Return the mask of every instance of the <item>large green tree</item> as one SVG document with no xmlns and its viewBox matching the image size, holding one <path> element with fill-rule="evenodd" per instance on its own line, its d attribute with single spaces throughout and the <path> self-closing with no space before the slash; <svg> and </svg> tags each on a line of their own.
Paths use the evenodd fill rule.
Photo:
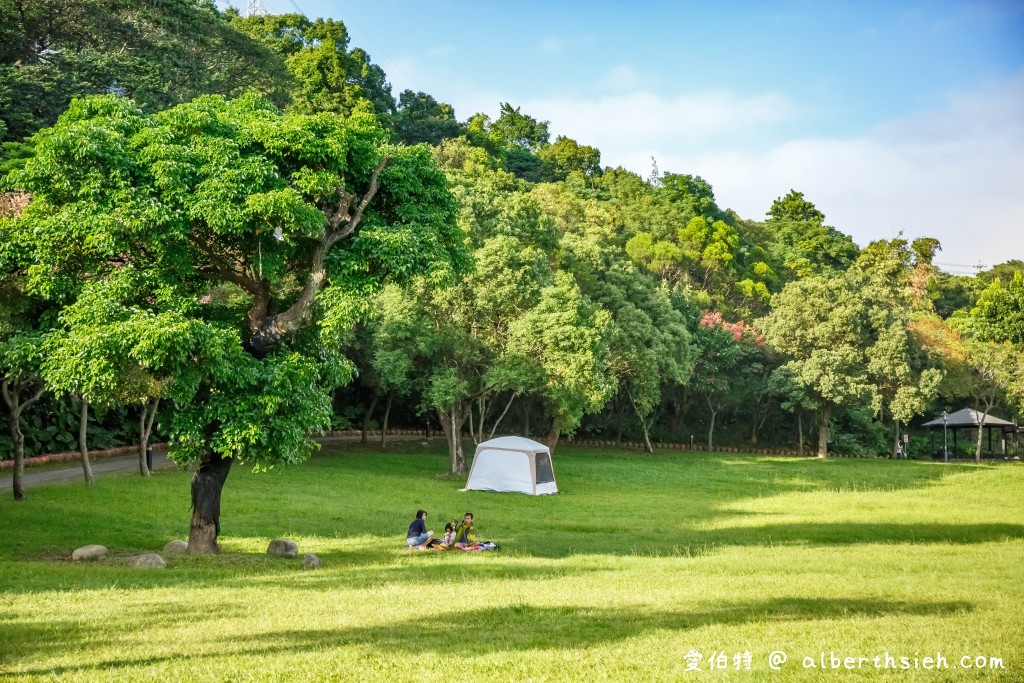
<svg viewBox="0 0 1024 683">
<path fill-rule="evenodd" d="M 757 323 L 768 344 L 785 356 L 784 373 L 810 405 L 815 405 L 820 411 L 818 456 L 823 458 L 828 456 L 829 428 L 834 409 L 866 402 L 872 397 L 872 384 L 867 371 L 866 350 L 870 342 L 870 329 L 866 309 L 858 291 L 843 277 L 811 276 L 788 284 L 781 292 L 773 297 L 771 312 Z"/>
<path fill-rule="evenodd" d="M 289 77 L 282 61 L 268 49 L 232 27 L 211 1 L 199 0 L 166 0 L 159 2 L 138 2 L 134 0 L 0 0 L 0 140 L 20 141 L 42 127 L 52 125 L 74 97 L 112 92 L 128 95 L 143 109 L 156 110 L 205 94 L 237 95 L 249 90 L 265 93 L 282 103 Z"/>
<path fill-rule="evenodd" d="M 970 327 L 974 335 L 981 339 L 999 342 L 1007 341 L 1024 349 L 1024 272 L 1017 269 L 1005 284 L 1001 278 L 997 278 L 981 292 L 974 307 L 970 312 Z"/>
<path fill-rule="evenodd" d="M 786 196 L 776 199 L 769 211 L 766 227 L 770 235 L 770 249 L 777 260 L 784 265 L 788 272 L 787 279 L 815 274 L 833 274 L 844 270 L 851 265 L 858 255 L 858 248 L 850 237 L 833 227 L 824 224 L 825 216 L 810 202 L 805 199 L 803 193 L 792 190 Z"/>
<path fill-rule="evenodd" d="M 291 76 L 289 92 L 291 108 L 300 113 L 333 112 L 348 115 L 362 102 L 369 102 L 377 116 L 387 123 L 395 110 L 395 104 L 385 72 L 370 60 L 370 56 L 360 48 L 349 48 L 350 36 L 343 22 L 332 19 L 311 20 L 301 14 L 255 15 L 243 18 L 233 11 L 229 11 L 231 26 L 252 37 L 272 50 L 274 54 L 283 59 Z"/>
<path fill-rule="evenodd" d="M 405 90 L 400 94 L 397 110 L 392 120 L 392 124 L 395 140 L 407 144 L 427 143 L 433 145 L 438 145 L 444 140 L 457 137 L 463 133 L 463 126 L 456 120 L 453 106 L 438 101 L 427 93 Z"/>
<path fill-rule="evenodd" d="M 351 378 L 351 364 L 338 352 L 339 329 L 352 326 L 369 294 L 386 281 L 423 274 L 440 281 L 467 267 L 461 237 L 454 223 L 454 205 L 443 175 L 436 169 L 426 148 L 390 148 L 375 117 L 358 111 L 346 120 L 332 114 L 284 115 L 264 99 L 206 97 L 148 116 L 124 99 L 110 96 L 76 101 L 54 127 L 35 135 L 36 155 L 13 180 L 35 198 L 11 227 L 31 250 L 28 290 L 77 310 L 98 299 L 106 303 L 87 316 L 64 316 L 65 326 L 119 323 L 136 327 L 138 341 L 127 353 L 157 381 L 168 381 L 167 394 L 177 406 L 170 429 L 174 457 L 181 463 L 195 462 L 189 547 L 192 552 L 216 552 L 222 486 L 234 461 L 262 468 L 303 460 L 313 445 L 308 435 L 330 424 L 329 390 Z M 179 330 L 170 342 L 166 330 Z"/>
</svg>

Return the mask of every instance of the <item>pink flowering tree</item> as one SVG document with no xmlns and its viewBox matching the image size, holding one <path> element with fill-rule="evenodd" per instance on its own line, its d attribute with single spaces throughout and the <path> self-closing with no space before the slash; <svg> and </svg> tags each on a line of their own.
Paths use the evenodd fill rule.
<svg viewBox="0 0 1024 683">
<path fill-rule="evenodd" d="M 714 447 L 714 431 L 717 419 L 722 410 L 747 398 L 747 383 L 743 380 L 749 372 L 764 364 L 764 339 L 749 325 L 742 321 L 732 322 L 725 321 L 720 312 L 704 311 L 693 337 L 693 343 L 699 349 L 691 384 L 703 398 L 709 410 L 707 445 L 709 449 Z"/>
</svg>

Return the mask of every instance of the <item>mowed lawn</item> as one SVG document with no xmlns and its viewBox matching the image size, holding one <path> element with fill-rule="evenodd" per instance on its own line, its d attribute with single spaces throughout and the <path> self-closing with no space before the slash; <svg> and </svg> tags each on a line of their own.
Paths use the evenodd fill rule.
<svg viewBox="0 0 1024 683">
<path fill-rule="evenodd" d="M 102 477 L 91 490 L 78 483 L 31 487 L 27 503 L 0 502 L 0 679 L 164 681 L 329 680 L 694 680 L 737 681 L 794 680 L 1024 680 L 1024 468 L 1020 464 L 950 465 L 927 462 L 841 459 L 829 460 L 671 452 L 650 455 L 560 446 L 553 459 L 561 494 L 550 498 L 458 491 L 465 479 L 448 477 L 442 447 L 405 441 L 389 450 L 326 448 L 301 467 L 263 473 L 234 469 L 224 490 L 220 557 L 168 556 L 165 570 L 129 569 L 125 559 L 187 535 L 190 475 L 180 472 Z M 403 549 L 405 529 L 419 507 L 429 510 L 428 526 L 440 534 L 445 519 L 475 512 L 481 537 L 502 544 L 500 553 L 415 553 Z M 323 558 L 322 570 L 303 570 L 300 561 L 265 556 L 268 541 L 283 536 Z M 69 562 L 73 548 L 91 543 L 107 545 L 113 556 L 91 565 Z M 768 666 L 773 651 L 787 655 L 778 672 Z M 939 652 L 950 668 L 925 669 Z"/>
</svg>

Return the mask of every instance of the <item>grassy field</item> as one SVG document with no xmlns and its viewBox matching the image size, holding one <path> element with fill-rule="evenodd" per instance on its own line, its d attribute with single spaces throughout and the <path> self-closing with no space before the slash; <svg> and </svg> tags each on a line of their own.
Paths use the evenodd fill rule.
<svg viewBox="0 0 1024 683">
<path fill-rule="evenodd" d="M 407 442 L 386 453 L 355 449 L 325 449 L 303 467 L 257 475 L 235 468 L 224 490 L 221 557 L 169 556 L 167 570 L 130 570 L 124 559 L 186 536 L 189 513 L 188 473 L 102 477 L 91 490 L 77 483 L 30 488 L 28 503 L 0 502 L 0 678 L 21 680 L 643 680 L 1024 680 L 1024 467 L 849 459 L 820 460 L 672 452 L 652 455 L 560 447 L 554 458 L 561 495 L 543 498 L 456 491 L 465 480 L 445 476 L 446 456 L 438 447 Z M 405 529 L 419 506 L 430 511 L 429 526 L 439 533 L 445 519 L 474 511 L 482 537 L 503 545 L 497 553 L 422 553 L 403 550 Z M 270 538 L 289 537 L 325 562 L 318 572 L 263 554 Z M 109 546 L 112 557 L 93 564 L 71 563 L 70 550 L 90 542 Z M 978 657 L 1001 658 L 1003 668 L 974 668 Z M 887 654 L 910 670 L 875 669 Z M 787 653 L 779 672 L 769 668 L 769 654 Z M 686 671 L 690 652 L 700 652 L 699 671 Z M 950 668 L 924 669 L 939 652 Z M 847 657 L 869 657 L 853 669 L 843 668 Z"/>
</svg>

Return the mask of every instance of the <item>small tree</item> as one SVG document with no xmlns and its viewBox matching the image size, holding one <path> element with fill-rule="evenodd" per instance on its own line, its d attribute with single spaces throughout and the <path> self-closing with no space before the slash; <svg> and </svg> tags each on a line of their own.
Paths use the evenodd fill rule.
<svg viewBox="0 0 1024 683">
<path fill-rule="evenodd" d="M 43 357 L 42 346 L 43 337 L 52 321 L 53 308 L 26 290 L 26 276 L 33 264 L 28 250 L 11 227 L 31 201 L 31 195 L 15 192 L 0 193 L 0 394 L 8 408 L 8 431 L 11 437 L 14 460 L 13 493 L 15 500 L 23 500 L 25 496 L 23 480 L 24 471 L 25 439 L 20 422 L 25 410 L 41 398 L 46 388 L 39 371 Z"/>
<path fill-rule="evenodd" d="M 24 473 L 24 434 L 21 427 L 21 418 L 26 409 L 40 399 L 45 389 L 45 385 L 37 373 L 41 357 L 41 340 L 39 335 L 29 333 L 10 338 L 0 347 L 0 392 L 9 411 L 8 428 L 13 444 L 14 467 L 13 474 L 13 496 L 16 501 L 24 500 L 25 494 L 23 479 Z"/>
</svg>

